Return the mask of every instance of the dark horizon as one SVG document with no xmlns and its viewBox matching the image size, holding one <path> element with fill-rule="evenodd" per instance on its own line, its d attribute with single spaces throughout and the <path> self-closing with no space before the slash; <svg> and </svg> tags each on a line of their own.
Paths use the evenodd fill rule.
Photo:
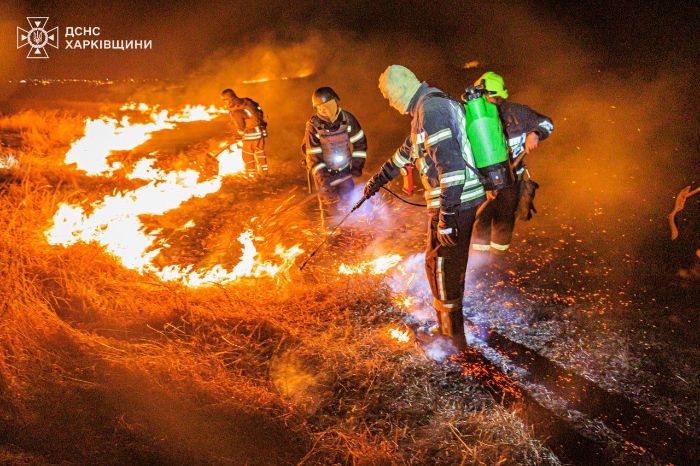
<svg viewBox="0 0 700 466">
<path fill-rule="evenodd" d="M 398 43 L 407 38 L 430 47 L 452 48 L 457 56 L 464 50 L 471 50 L 474 56 L 488 54 L 496 44 L 517 48 L 517 43 L 510 43 L 498 33 L 508 24 L 537 36 L 542 25 L 555 29 L 569 41 L 584 49 L 598 67 L 624 74 L 637 73 L 652 76 L 667 70 L 695 70 L 698 45 L 697 28 L 700 18 L 700 9 L 694 2 L 682 2 L 671 9 L 663 2 L 616 2 L 614 8 L 601 1 L 576 2 L 570 5 L 556 1 L 521 2 L 515 6 L 497 2 L 482 2 L 472 5 L 451 1 L 438 5 L 427 5 L 422 2 L 374 2 L 366 1 L 320 5 L 316 2 L 303 0 L 290 9 L 286 1 L 266 1 L 264 10 L 249 2 L 212 2 L 203 7 L 194 2 L 152 2 L 118 1 L 87 8 L 81 3 L 24 1 L 2 8 L 0 14 L 2 46 L 3 80 L 27 78 L 145 78 L 184 79 L 210 55 L 232 53 L 260 42 L 283 44 L 303 42 L 310 33 L 338 32 L 353 40 L 380 36 L 390 43 L 395 37 Z M 52 50 L 52 60 L 26 60 L 23 54 L 15 49 L 15 26 L 24 26 L 24 16 L 49 16 L 52 25 L 67 26 L 101 26 L 105 38 L 153 39 L 154 49 L 138 54 L 121 52 Z M 521 59 L 511 56 L 510 65 L 516 68 Z"/>
</svg>

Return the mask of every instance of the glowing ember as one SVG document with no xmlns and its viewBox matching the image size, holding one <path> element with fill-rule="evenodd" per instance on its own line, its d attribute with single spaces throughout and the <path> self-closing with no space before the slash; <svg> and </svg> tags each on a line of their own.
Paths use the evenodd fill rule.
<svg viewBox="0 0 700 466">
<path fill-rule="evenodd" d="M 397 265 L 401 262 L 402 258 L 399 254 L 388 254 L 367 262 L 357 265 L 349 266 L 351 265 L 342 264 L 339 266 L 338 273 L 346 275 L 361 274 L 383 275 L 389 270 Z"/>
<path fill-rule="evenodd" d="M 410 340 L 408 329 L 403 331 L 399 329 L 395 328 L 391 328 L 389 331 L 390 337 L 400 343 L 408 343 Z"/>
</svg>

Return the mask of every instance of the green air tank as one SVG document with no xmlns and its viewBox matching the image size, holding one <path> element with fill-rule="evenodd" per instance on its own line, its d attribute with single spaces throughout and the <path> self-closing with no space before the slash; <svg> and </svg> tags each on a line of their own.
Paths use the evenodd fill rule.
<svg viewBox="0 0 700 466">
<path fill-rule="evenodd" d="M 509 158 L 508 150 L 497 106 L 487 100 L 485 87 L 481 84 L 467 87 L 462 98 L 465 107 L 466 117 L 466 130 L 468 139 L 470 143 L 476 167 L 480 173 L 486 190 L 499 190 L 509 186 L 515 181 Z"/>
</svg>

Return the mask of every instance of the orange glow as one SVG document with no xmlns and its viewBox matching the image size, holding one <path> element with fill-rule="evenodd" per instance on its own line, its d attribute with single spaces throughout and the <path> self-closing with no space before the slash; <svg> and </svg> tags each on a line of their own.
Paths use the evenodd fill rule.
<svg viewBox="0 0 700 466">
<path fill-rule="evenodd" d="M 280 80 L 284 81 L 288 80 L 297 79 L 302 79 L 311 76 L 314 72 L 310 70 L 305 70 L 294 76 L 272 77 L 263 77 L 247 80 L 240 81 L 245 84 L 254 84 Z"/>
<path fill-rule="evenodd" d="M 395 298 L 395 302 L 400 306 L 406 309 L 408 309 L 412 307 L 416 302 L 416 298 L 413 296 L 399 296 Z"/>
<path fill-rule="evenodd" d="M 402 330 L 395 328 L 391 328 L 390 330 L 389 328 L 389 333 L 392 339 L 393 339 L 399 343 L 408 343 L 410 340 L 410 338 L 408 330 Z"/>
<path fill-rule="evenodd" d="M 341 264 L 337 273 L 346 275 L 361 274 L 382 275 L 400 263 L 403 258 L 397 254 L 387 254 L 376 259 L 356 265 Z"/>
<path fill-rule="evenodd" d="M 75 164 L 77 168 L 92 176 L 99 175 L 108 176 L 122 167 L 122 163 L 116 162 L 110 164 L 107 159 L 113 151 L 127 151 L 135 148 L 149 140 L 154 132 L 174 128 L 176 123 L 199 121 L 209 121 L 215 118 L 224 111 L 215 107 L 193 106 L 187 105 L 180 111 L 174 113 L 164 109 L 160 110 L 158 106 L 149 106 L 143 103 L 138 104 L 133 103 L 122 106 L 121 110 L 136 110 L 149 116 L 150 121 L 146 123 L 132 123 L 128 117 L 124 116 L 120 119 L 104 116 L 97 119 L 86 119 L 84 136 L 73 143 L 65 157 L 65 164 Z"/>
<path fill-rule="evenodd" d="M 49 244 L 68 246 L 78 243 L 97 243 L 128 268 L 143 273 L 151 273 L 166 281 L 178 281 L 188 286 L 198 287 L 219 283 L 229 283 L 243 277 L 274 277 L 290 268 L 303 250 L 297 245 L 287 249 L 278 244 L 273 254 L 275 261 L 262 261 L 256 248 L 252 230 L 243 231 L 237 239 L 242 245 L 240 261 L 230 271 L 219 264 L 206 269 L 195 269 L 190 265 L 185 266 L 177 264 L 161 267 L 155 265 L 154 260 L 163 248 L 169 247 L 167 240 L 160 238 L 160 230 L 148 231 L 139 217 L 143 215 L 162 215 L 177 208 L 190 199 L 204 197 L 221 189 L 223 176 L 243 173 L 244 167 L 240 145 L 232 145 L 218 153 L 219 170 L 217 176 L 200 182 L 200 173 L 192 169 L 181 171 L 166 171 L 153 166 L 157 159 L 146 157 L 137 161 L 127 178 L 145 180 L 149 182 L 137 189 L 120 191 L 94 202 L 86 209 L 80 204 L 60 204 L 53 218 L 53 225 L 44 233 Z M 95 120 L 86 120 L 85 135 L 73 144 L 66 157 L 66 163 L 73 163 L 91 175 L 111 175 L 120 165 L 107 163 L 107 157 L 111 151 L 132 149 L 148 139 L 155 130 L 173 128 L 175 122 L 213 119 L 218 110 L 213 107 L 187 106 L 177 114 L 142 104 L 129 104 L 121 109 L 150 112 L 151 122 L 144 124 L 131 124 L 126 117 L 119 121 L 106 117 Z M 179 229 L 193 228 L 194 222 L 190 220 Z"/>
<path fill-rule="evenodd" d="M 242 147 L 237 144 L 232 144 L 220 152 L 216 157 L 219 165 L 218 168 L 218 176 L 225 176 L 237 174 L 243 174 L 245 169 L 245 164 L 242 155 Z"/>
</svg>

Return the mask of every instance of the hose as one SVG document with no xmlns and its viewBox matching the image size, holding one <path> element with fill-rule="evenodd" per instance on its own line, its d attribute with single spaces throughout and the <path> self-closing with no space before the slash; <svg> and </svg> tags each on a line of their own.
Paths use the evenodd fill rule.
<svg viewBox="0 0 700 466">
<path fill-rule="evenodd" d="M 403 198 L 389 189 L 383 186 L 380 188 L 386 191 L 396 198 L 405 203 L 409 205 L 420 207 L 427 207 L 427 204 L 415 203 L 407 200 Z"/>
</svg>

